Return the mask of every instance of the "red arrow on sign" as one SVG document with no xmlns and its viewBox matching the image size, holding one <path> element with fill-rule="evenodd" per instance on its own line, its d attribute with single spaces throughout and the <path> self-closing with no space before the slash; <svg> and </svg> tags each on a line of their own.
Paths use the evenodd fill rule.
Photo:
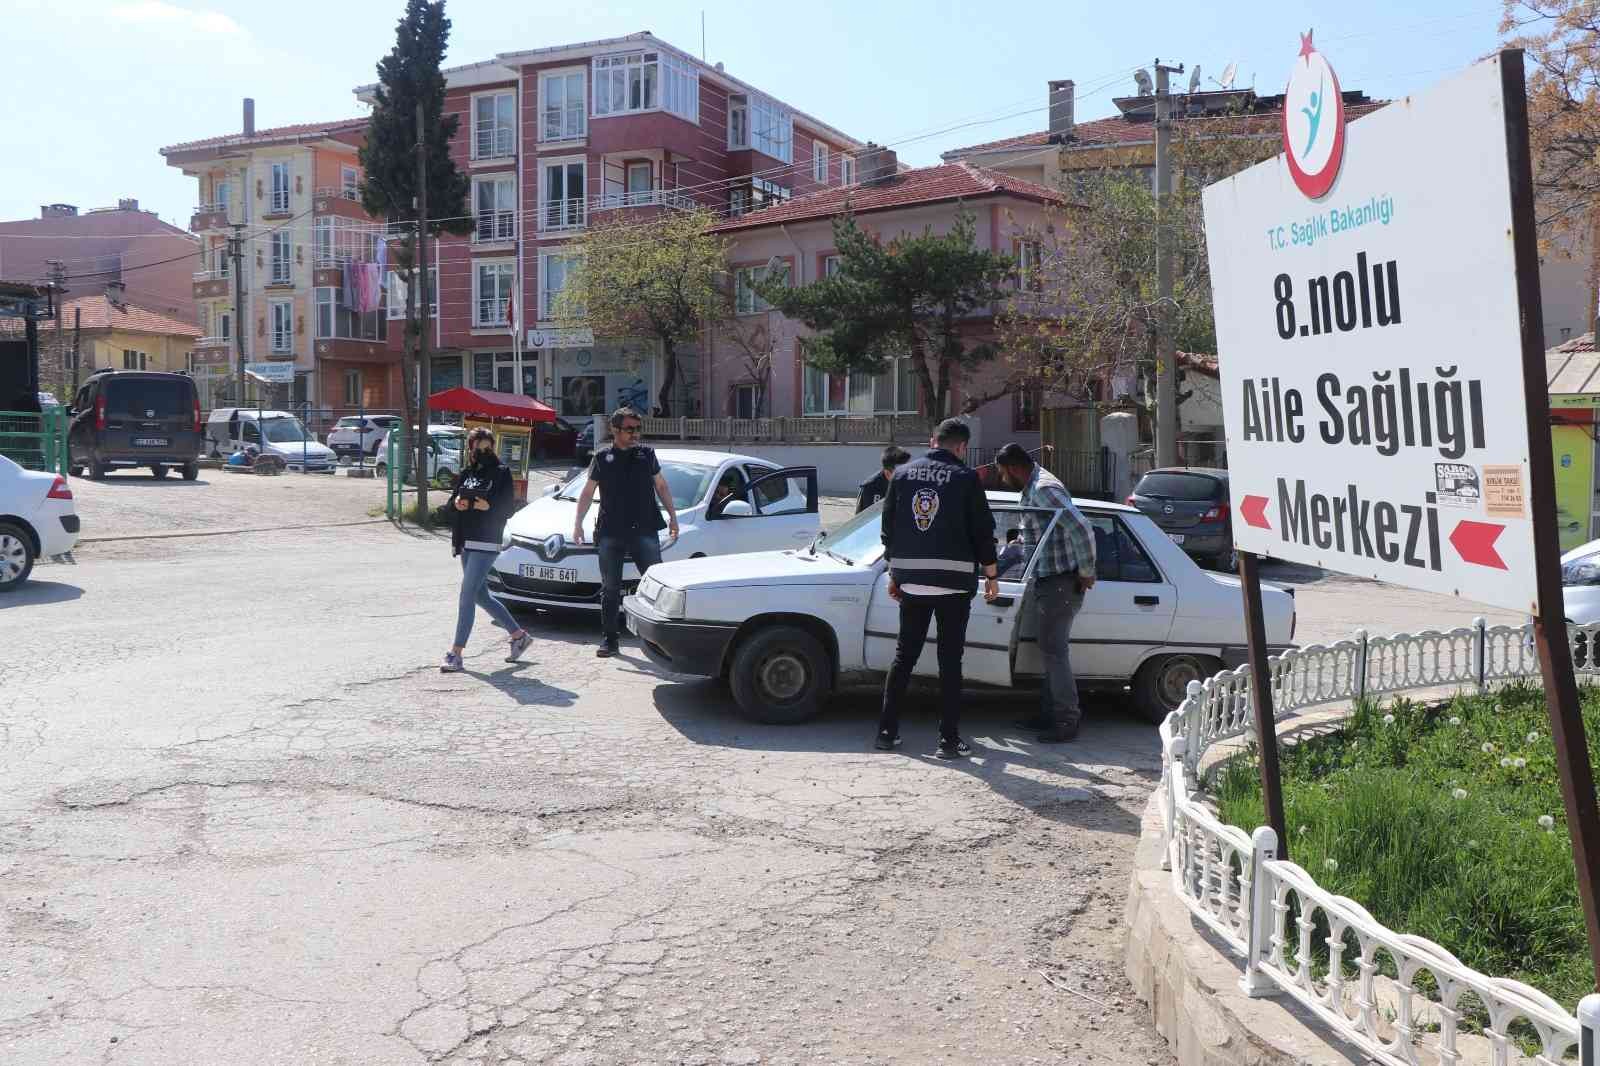
<svg viewBox="0 0 1600 1066">
<path fill-rule="evenodd" d="M 1464 562 L 1504 570 L 1509 569 L 1493 546 L 1505 526 L 1498 524 L 1461 520 L 1449 536 L 1450 541 Z"/>
<path fill-rule="evenodd" d="M 1269 503 L 1269 499 L 1263 496 L 1255 495 L 1246 495 L 1240 503 L 1240 512 L 1249 526 L 1265 529 L 1271 528 L 1265 517 L 1265 510 Z"/>
</svg>

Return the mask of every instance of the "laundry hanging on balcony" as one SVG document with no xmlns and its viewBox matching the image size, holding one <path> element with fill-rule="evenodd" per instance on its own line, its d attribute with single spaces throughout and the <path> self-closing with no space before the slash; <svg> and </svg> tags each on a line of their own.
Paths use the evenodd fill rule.
<svg viewBox="0 0 1600 1066">
<path fill-rule="evenodd" d="M 380 309 L 382 296 L 382 271 L 378 263 L 361 261 L 346 263 L 344 274 L 343 302 L 345 306 L 360 313 L 369 313 Z"/>
</svg>

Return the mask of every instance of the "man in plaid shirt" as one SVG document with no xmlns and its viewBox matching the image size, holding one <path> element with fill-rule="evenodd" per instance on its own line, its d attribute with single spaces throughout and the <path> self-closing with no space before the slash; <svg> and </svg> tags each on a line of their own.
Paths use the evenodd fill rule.
<svg viewBox="0 0 1600 1066">
<path fill-rule="evenodd" d="M 1016 723 L 1019 727 L 1038 731 L 1041 743 L 1057 743 L 1075 740 L 1081 724 L 1081 710 L 1069 658 L 1070 628 L 1096 575 L 1096 544 L 1094 528 L 1076 507 L 1067 488 L 1055 477 L 1033 461 L 1025 449 L 1014 443 L 1005 446 L 995 460 L 1004 484 L 1020 491 L 1022 507 L 1060 513 L 1060 518 L 1041 543 L 1041 535 L 1049 519 L 1023 518 L 1023 541 L 1036 558 L 1023 610 L 1036 610 L 1038 640 L 1045 670 L 1039 717 Z"/>
</svg>

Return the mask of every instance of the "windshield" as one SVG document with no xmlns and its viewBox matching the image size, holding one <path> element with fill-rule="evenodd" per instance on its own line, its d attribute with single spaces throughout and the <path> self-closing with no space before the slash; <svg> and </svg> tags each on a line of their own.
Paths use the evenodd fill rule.
<svg viewBox="0 0 1600 1066">
<path fill-rule="evenodd" d="M 703 499 L 718 468 L 696 464 L 668 461 L 661 464 L 662 472 L 668 484 L 675 510 L 681 511 L 693 507 Z M 557 495 L 557 499 L 576 500 L 589 476 L 589 470 L 585 468 L 566 483 Z M 600 491 L 597 487 L 595 498 L 600 499 Z"/>
<path fill-rule="evenodd" d="M 863 565 L 875 562 L 882 554 L 882 503 L 879 502 L 858 514 L 836 530 L 822 537 L 816 544 L 816 552 L 829 554 L 853 564 Z"/>
<path fill-rule="evenodd" d="M 308 434 L 297 418 L 290 417 L 268 418 L 263 423 L 265 438 L 269 443 L 299 443 L 303 441 L 314 442 L 314 438 Z"/>
<path fill-rule="evenodd" d="M 452 452 L 459 452 L 463 447 L 465 438 L 464 434 L 453 434 L 431 434 L 430 438 L 436 446 L 442 450 Z"/>
<path fill-rule="evenodd" d="M 1218 478 L 1203 475 L 1176 473 L 1149 473 L 1139 482 L 1135 490 L 1136 495 L 1184 501 L 1208 501 L 1221 498 L 1226 495 Z"/>
<path fill-rule="evenodd" d="M 1600 552 L 1577 557 L 1561 565 L 1562 585 L 1570 587 L 1600 585 Z"/>
</svg>

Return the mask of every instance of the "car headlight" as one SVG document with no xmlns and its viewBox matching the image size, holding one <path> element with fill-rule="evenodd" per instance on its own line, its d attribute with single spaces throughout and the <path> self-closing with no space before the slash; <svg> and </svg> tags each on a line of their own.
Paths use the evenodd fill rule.
<svg viewBox="0 0 1600 1066">
<path fill-rule="evenodd" d="M 677 589 L 661 586 L 654 602 L 656 608 L 664 617 L 683 619 L 686 615 L 686 592 L 681 589 Z"/>
<path fill-rule="evenodd" d="M 503 552 L 512 546 L 513 539 L 511 533 L 508 527 L 503 533 L 500 547 Z"/>
<path fill-rule="evenodd" d="M 636 589 L 636 595 L 646 602 L 654 604 L 664 586 L 654 578 L 646 576 L 639 584 Z"/>
</svg>

